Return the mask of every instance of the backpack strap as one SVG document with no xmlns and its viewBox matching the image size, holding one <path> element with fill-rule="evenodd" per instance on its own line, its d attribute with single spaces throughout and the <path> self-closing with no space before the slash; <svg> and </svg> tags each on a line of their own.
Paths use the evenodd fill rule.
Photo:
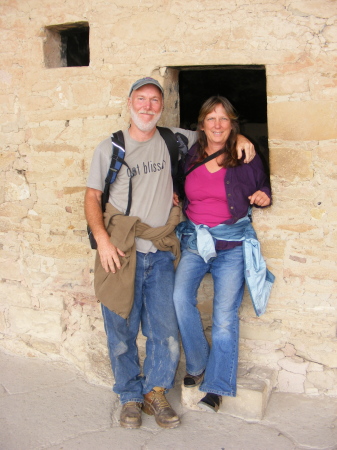
<svg viewBox="0 0 337 450">
<path fill-rule="evenodd" d="M 112 149 L 112 156 L 108 173 L 105 180 L 105 184 L 104 191 L 102 197 L 102 209 L 105 213 L 105 206 L 109 198 L 110 186 L 115 180 L 120 169 L 123 164 L 129 169 L 130 175 L 129 183 L 128 202 L 126 210 L 125 215 L 129 215 L 131 207 L 132 199 L 132 181 L 131 183 L 132 176 L 131 171 L 128 165 L 124 160 L 125 154 L 125 147 L 123 131 L 119 130 L 111 135 Z"/>
<path fill-rule="evenodd" d="M 173 179 L 176 175 L 178 170 L 179 150 L 179 145 L 173 131 L 168 128 L 164 127 L 160 127 L 158 126 L 157 128 L 158 130 L 165 142 L 169 151 L 170 156 L 171 160 L 171 172 Z"/>
</svg>

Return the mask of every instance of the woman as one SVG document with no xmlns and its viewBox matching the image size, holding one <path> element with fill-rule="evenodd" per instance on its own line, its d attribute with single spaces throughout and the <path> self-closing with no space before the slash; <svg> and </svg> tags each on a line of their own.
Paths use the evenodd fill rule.
<svg viewBox="0 0 337 450">
<path fill-rule="evenodd" d="M 246 280 L 257 315 L 264 312 L 274 277 L 266 268 L 259 251 L 259 246 L 250 219 L 251 205 L 265 207 L 271 204 L 271 193 L 270 186 L 261 161 L 258 155 L 248 164 L 243 164 L 243 160 L 238 160 L 235 145 L 239 129 L 236 112 L 228 100 L 220 96 L 209 98 L 202 106 L 198 120 L 198 141 L 189 151 L 186 159 L 185 168 L 186 177 L 185 186 L 186 197 L 184 209 L 187 219 L 178 226 L 177 233 L 182 245 L 182 257 L 177 270 L 175 281 L 174 300 L 186 361 L 187 374 L 184 378 L 184 386 L 189 387 L 200 386 L 199 389 L 206 394 L 198 404 L 201 408 L 217 412 L 223 396 L 235 396 L 238 359 L 239 320 L 238 313 L 243 295 Z M 207 272 L 211 273 L 214 283 L 212 338 L 211 349 L 205 337 L 199 312 L 197 308 L 197 291 L 204 276 Z"/>
</svg>

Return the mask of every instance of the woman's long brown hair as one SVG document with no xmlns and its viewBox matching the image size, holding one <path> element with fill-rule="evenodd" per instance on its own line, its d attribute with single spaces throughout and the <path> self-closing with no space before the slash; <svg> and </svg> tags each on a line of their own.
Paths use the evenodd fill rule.
<svg viewBox="0 0 337 450">
<path fill-rule="evenodd" d="M 220 96 L 212 96 L 203 103 L 199 113 L 197 129 L 198 135 L 198 158 L 196 162 L 201 162 L 208 156 L 205 150 L 207 147 L 207 139 L 206 135 L 202 129 L 204 125 L 204 120 L 209 113 L 213 112 L 216 106 L 222 105 L 230 120 L 232 129 L 223 149 L 223 157 L 221 161 L 218 165 L 224 167 L 234 167 L 240 164 L 237 154 L 236 146 L 237 136 L 239 132 L 238 115 L 232 105 L 227 98 Z"/>
</svg>

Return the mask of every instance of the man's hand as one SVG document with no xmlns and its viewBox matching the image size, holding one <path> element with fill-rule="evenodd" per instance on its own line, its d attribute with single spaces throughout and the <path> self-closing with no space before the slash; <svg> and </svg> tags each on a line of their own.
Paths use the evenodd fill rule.
<svg viewBox="0 0 337 450">
<path fill-rule="evenodd" d="M 97 250 L 99 254 L 101 263 L 102 266 L 107 273 L 109 272 L 116 273 L 117 270 L 121 268 L 121 264 L 119 256 L 125 257 L 125 253 L 111 243 L 108 234 L 107 237 L 103 235 L 95 240 L 97 240 Z"/>
<path fill-rule="evenodd" d="M 259 190 L 252 195 L 248 197 L 251 205 L 254 204 L 258 206 L 263 207 L 270 205 L 271 200 L 270 199 L 267 194 Z"/>
<path fill-rule="evenodd" d="M 238 159 L 241 159 L 243 154 L 243 149 L 245 152 L 245 156 L 244 163 L 248 163 L 254 158 L 256 153 L 255 150 L 254 145 L 246 138 L 242 135 L 238 134 L 237 139 L 237 144 L 236 148 L 238 155 Z"/>
<path fill-rule="evenodd" d="M 173 206 L 179 206 L 179 198 L 178 194 L 174 192 L 173 195 Z"/>
<path fill-rule="evenodd" d="M 106 272 L 116 273 L 116 270 L 121 268 L 119 256 L 125 256 L 125 253 L 111 243 L 110 238 L 105 228 L 103 220 L 103 215 L 101 207 L 101 202 L 102 192 L 98 190 L 87 187 L 86 191 L 84 205 L 86 218 L 97 243 L 97 250 L 99 254 L 102 266 Z"/>
</svg>

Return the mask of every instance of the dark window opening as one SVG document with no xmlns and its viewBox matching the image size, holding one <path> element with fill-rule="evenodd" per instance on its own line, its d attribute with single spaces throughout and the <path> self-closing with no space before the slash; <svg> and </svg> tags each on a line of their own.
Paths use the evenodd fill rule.
<svg viewBox="0 0 337 450">
<path fill-rule="evenodd" d="M 89 66 L 90 60 L 89 37 L 89 26 L 88 22 L 80 22 L 76 23 L 49 26 L 45 28 L 46 34 L 44 45 L 44 52 L 45 64 L 47 68 L 64 67 L 70 67 Z"/>
<path fill-rule="evenodd" d="M 84 66 L 89 66 L 89 28 L 85 29 L 73 29 L 61 31 L 61 35 L 62 49 L 65 57 L 67 61 L 67 67 Z"/>
<path fill-rule="evenodd" d="M 204 101 L 214 95 L 221 95 L 228 98 L 239 114 L 240 129 L 242 134 L 250 139 L 268 167 L 269 158 L 268 139 L 267 114 L 266 75 L 264 66 L 216 66 L 218 67 L 180 68 L 179 79 L 180 113 L 180 127 L 190 129 L 196 129 L 199 110 Z"/>
</svg>

